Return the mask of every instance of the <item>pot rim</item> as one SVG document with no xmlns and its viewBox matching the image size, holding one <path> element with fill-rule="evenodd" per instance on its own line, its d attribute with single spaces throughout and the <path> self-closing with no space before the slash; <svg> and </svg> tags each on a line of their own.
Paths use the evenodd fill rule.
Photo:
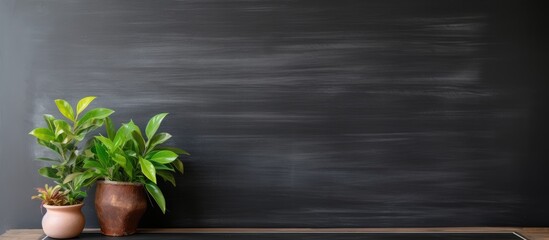
<svg viewBox="0 0 549 240">
<path fill-rule="evenodd" d="M 120 181 L 104 180 L 99 180 L 96 182 L 101 183 L 107 184 L 120 185 L 126 185 L 139 186 L 143 186 L 143 184 L 142 183 L 134 182 L 124 182 Z"/>
<path fill-rule="evenodd" d="M 64 209 L 69 208 L 80 207 L 84 205 L 83 201 L 82 203 L 70 205 L 60 206 L 51 205 L 45 204 L 41 204 L 47 209 Z"/>
</svg>

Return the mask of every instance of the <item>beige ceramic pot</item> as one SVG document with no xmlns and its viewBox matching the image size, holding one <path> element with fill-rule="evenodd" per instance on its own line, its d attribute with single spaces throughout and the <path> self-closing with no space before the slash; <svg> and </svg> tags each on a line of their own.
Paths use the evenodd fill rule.
<svg viewBox="0 0 549 240">
<path fill-rule="evenodd" d="M 82 203 L 80 204 L 65 206 L 52 206 L 44 204 L 43 206 L 47 209 L 47 211 L 42 220 L 42 226 L 44 233 L 48 236 L 52 238 L 73 238 L 79 235 L 83 231 L 85 224 L 85 218 L 81 210 L 83 205 Z"/>
</svg>

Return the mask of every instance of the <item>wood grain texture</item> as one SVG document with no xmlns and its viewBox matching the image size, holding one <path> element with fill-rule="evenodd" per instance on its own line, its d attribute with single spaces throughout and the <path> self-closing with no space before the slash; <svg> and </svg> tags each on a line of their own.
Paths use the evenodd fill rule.
<svg viewBox="0 0 549 240">
<path fill-rule="evenodd" d="M 530 240 L 544 240 L 549 239 L 549 228 L 543 228 L 498 227 L 463 227 L 459 228 L 184 228 L 162 229 L 140 229 L 138 233 L 417 233 L 415 232 L 428 233 L 503 233 L 516 232 Z M 10 240 L 14 239 L 21 240 L 35 240 L 44 235 L 40 229 L 14 229 L 8 231 L 4 234 L 0 235 L 0 240 Z M 85 229 L 84 232 L 89 232 L 98 233 L 99 229 Z"/>
<path fill-rule="evenodd" d="M 143 227 L 407 227 L 462 226 L 548 226 L 549 195 L 539 189 L 549 189 L 546 141 L 548 116 L 547 73 L 543 70 L 546 48 L 537 19 L 541 8 L 516 1 L 410 1 L 406 0 L 376 1 L 239 1 L 235 0 L 165 1 L 80 1 L 17 1 L 11 32 L 22 31 L 25 41 L 12 41 L 28 49 L 24 92 L 31 103 L 27 117 L 35 125 L 41 123 L 41 114 L 56 111 L 52 99 L 67 98 L 72 102 L 85 95 L 98 95 L 96 105 L 116 109 L 116 122 L 133 120 L 143 126 L 154 113 L 170 112 L 161 130 L 175 135 L 171 143 L 192 152 L 192 157 L 185 159 L 186 175 L 177 177 L 178 188 L 163 185 L 169 211 L 163 216 L 158 209 L 151 208 L 141 223 Z M 85 208 L 89 227 L 97 227 L 91 193 Z M 13 224 L 39 227 L 21 215 Z M 36 157 L 47 153 L 36 147 L 32 147 Z M 9 198 L 25 199 L 29 197 L 17 195 Z"/>
</svg>

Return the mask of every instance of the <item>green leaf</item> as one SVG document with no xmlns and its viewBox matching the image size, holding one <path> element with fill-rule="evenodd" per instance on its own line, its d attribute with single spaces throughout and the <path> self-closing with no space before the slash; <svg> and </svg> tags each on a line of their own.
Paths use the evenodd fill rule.
<svg viewBox="0 0 549 240">
<path fill-rule="evenodd" d="M 159 146 L 155 148 L 159 150 L 168 150 L 174 152 L 179 155 L 185 155 L 190 156 L 190 154 L 186 151 L 182 149 L 173 147 L 165 146 Z"/>
<path fill-rule="evenodd" d="M 40 145 L 44 146 L 51 150 L 55 153 L 60 154 L 60 153 L 59 149 L 55 145 L 48 141 L 40 140 L 42 139 L 37 139 L 37 143 Z"/>
<path fill-rule="evenodd" d="M 125 166 L 124 170 L 128 176 L 130 181 L 132 181 L 134 173 L 133 174 L 134 169 L 134 165 L 131 158 L 126 158 L 126 168 Z"/>
<path fill-rule="evenodd" d="M 169 113 L 161 113 L 152 117 L 149 121 L 146 127 L 146 135 L 149 140 L 152 138 L 158 129 L 162 121 L 168 114 Z"/>
<path fill-rule="evenodd" d="M 50 143 L 58 150 L 56 151 L 62 155 L 65 153 L 66 149 L 61 143 L 52 141 Z"/>
<path fill-rule="evenodd" d="M 142 173 L 150 180 L 154 183 L 156 184 L 156 171 L 154 165 L 149 161 L 143 158 L 139 158 L 139 165 L 140 163 Z"/>
<path fill-rule="evenodd" d="M 74 136 L 74 139 L 79 142 L 83 140 L 85 136 L 85 134 L 79 134 L 81 135 Z"/>
<path fill-rule="evenodd" d="M 91 120 L 98 119 L 102 119 L 107 117 L 111 115 L 114 111 L 110 109 L 104 108 L 96 108 L 87 112 L 82 118 L 78 120 L 77 125 L 82 125 Z"/>
<path fill-rule="evenodd" d="M 84 174 L 81 172 L 74 172 L 76 173 L 72 173 L 68 175 L 67 175 L 63 181 L 63 184 L 66 184 L 70 182 L 76 178 L 78 176 Z"/>
<path fill-rule="evenodd" d="M 78 157 L 78 153 L 77 155 L 76 151 L 70 151 L 69 160 L 70 164 L 73 165 L 76 161 Z"/>
<path fill-rule="evenodd" d="M 99 127 L 103 125 L 103 119 L 91 119 L 86 122 L 84 122 L 80 125 L 77 124 L 77 132 L 79 132 L 85 129 L 91 128 L 94 129 Z"/>
<path fill-rule="evenodd" d="M 53 121 L 55 120 L 55 117 L 49 114 L 44 114 L 43 116 L 46 123 L 47 123 L 48 127 L 51 131 L 54 131 L 55 130 Z"/>
<path fill-rule="evenodd" d="M 58 170 L 50 167 L 43 167 L 38 170 L 39 174 L 45 177 L 57 180 L 59 179 L 59 176 L 57 176 Z"/>
<path fill-rule="evenodd" d="M 173 172 L 165 171 L 157 171 L 157 175 L 158 175 L 164 179 L 166 181 L 170 182 L 175 188 L 176 184 L 175 179 L 172 173 Z"/>
<path fill-rule="evenodd" d="M 150 151 L 154 149 L 158 144 L 162 144 L 173 136 L 168 133 L 160 133 L 155 135 L 154 135 L 152 139 L 149 140 L 147 147 L 148 151 Z"/>
<path fill-rule="evenodd" d="M 106 176 L 106 170 L 99 162 L 94 160 L 88 159 L 89 160 L 85 160 L 84 163 L 83 167 L 86 169 L 90 169 L 95 170 L 95 171 L 103 176 Z"/>
<path fill-rule="evenodd" d="M 115 135 L 114 134 L 115 131 L 113 130 L 115 129 L 111 119 L 110 117 L 106 117 L 105 120 L 105 126 L 107 134 L 107 137 L 112 140 L 114 140 Z"/>
<path fill-rule="evenodd" d="M 165 215 L 166 207 L 165 199 L 160 189 L 156 184 L 150 183 L 146 183 L 145 186 L 148 192 L 153 198 L 157 204 L 160 208 Z"/>
<path fill-rule="evenodd" d="M 75 121 L 74 115 L 74 111 L 72 107 L 66 100 L 61 99 L 57 99 L 56 98 L 55 103 L 60 113 L 68 119 L 72 121 Z"/>
<path fill-rule="evenodd" d="M 97 126 L 99 127 L 103 125 L 105 121 L 105 118 L 100 118 L 102 119 L 95 119 L 92 121 L 91 121 L 93 125 Z"/>
<path fill-rule="evenodd" d="M 129 127 L 126 125 L 124 125 L 120 127 L 116 133 L 116 134 L 113 141 L 115 147 L 117 148 L 125 143 L 129 132 Z"/>
<path fill-rule="evenodd" d="M 85 97 L 80 100 L 79 101 L 77 104 L 77 115 L 79 114 L 87 108 L 87 106 L 97 97 L 93 96 L 87 96 L 89 97 Z"/>
<path fill-rule="evenodd" d="M 110 139 L 103 136 L 96 136 L 95 138 L 105 145 L 105 146 L 109 151 L 110 152 L 114 152 L 115 148 L 115 147 L 113 143 Z"/>
<path fill-rule="evenodd" d="M 70 205 L 73 205 L 78 203 L 78 200 L 84 199 L 87 195 L 87 193 L 83 191 L 79 190 L 74 190 L 69 192 L 68 200 Z"/>
<path fill-rule="evenodd" d="M 92 145 L 88 143 L 92 142 L 94 141 L 87 141 L 87 142 L 84 148 L 85 149 L 82 154 L 81 156 L 85 157 L 86 158 L 92 158 L 94 155 L 92 151 L 91 150 Z"/>
<path fill-rule="evenodd" d="M 84 163 L 83 167 L 86 169 L 103 168 L 99 162 L 92 159 L 87 159 L 83 161 L 85 162 Z"/>
<path fill-rule="evenodd" d="M 146 159 L 150 159 L 152 155 L 153 155 L 158 152 L 160 151 L 158 150 L 154 150 L 149 152 L 143 157 Z"/>
<path fill-rule="evenodd" d="M 145 149 L 145 144 L 144 140 L 142 136 L 139 132 L 135 131 L 131 131 L 133 132 L 131 133 L 134 141 L 135 141 L 138 147 L 139 153 L 143 153 Z"/>
<path fill-rule="evenodd" d="M 126 158 L 123 156 L 119 154 L 115 154 L 112 159 L 123 168 L 127 167 L 126 166 Z"/>
<path fill-rule="evenodd" d="M 151 161 L 151 164 L 152 162 L 154 166 L 157 171 L 162 170 L 173 172 L 175 172 L 175 171 L 171 164 L 162 164 L 155 162 Z"/>
<path fill-rule="evenodd" d="M 128 156 L 137 157 L 138 155 L 139 149 L 138 150 L 137 144 L 132 138 L 123 145 L 122 148 L 126 154 Z M 139 154 L 140 157 L 142 155 L 140 154 Z"/>
<path fill-rule="evenodd" d="M 158 163 L 165 164 L 173 162 L 178 156 L 177 154 L 171 151 L 167 150 L 163 150 L 157 152 L 153 155 L 149 159 Z"/>
<path fill-rule="evenodd" d="M 182 175 L 184 172 L 184 165 L 182 161 L 178 159 L 176 159 L 176 160 L 172 162 L 172 164 Z"/>
<path fill-rule="evenodd" d="M 54 134 L 50 129 L 44 128 L 37 128 L 28 133 L 34 136 L 39 139 L 47 142 L 51 141 L 55 139 L 55 135 Z"/>
<path fill-rule="evenodd" d="M 92 172 L 91 171 L 92 175 L 91 177 L 84 180 L 82 184 L 82 186 L 85 186 L 86 187 L 91 185 L 96 182 L 99 177 L 97 176 Z"/>
<path fill-rule="evenodd" d="M 134 120 L 129 120 L 131 121 L 126 124 L 129 129 L 129 132 L 133 131 L 137 131 L 141 136 L 142 134 L 142 133 L 139 127 L 139 126 L 136 125 L 133 121 Z"/>
<path fill-rule="evenodd" d="M 54 159 L 42 157 L 36 159 L 39 160 L 49 162 L 60 162 L 60 160 L 58 159 Z"/>
<path fill-rule="evenodd" d="M 73 134 L 68 123 L 63 120 L 59 119 L 55 120 L 54 119 L 55 133 L 55 137 L 58 137 L 60 134 L 65 133 L 68 135 L 73 135 Z"/>
<path fill-rule="evenodd" d="M 106 150 L 103 146 L 104 145 L 99 144 L 99 142 L 96 142 L 95 146 L 96 154 L 101 165 L 105 167 L 106 168 L 110 166 L 112 164 L 109 164 L 109 156 Z"/>
<path fill-rule="evenodd" d="M 129 150 L 125 150 L 124 153 L 129 156 L 133 157 L 137 157 L 137 153 L 135 151 L 128 149 Z M 126 149 L 125 147 L 124 149 Z"/>
<path fill-rule="evenodd" d="M 90 185 L 94 182 L 92 181 L 88 181 L 86 184 L 85 181 L 93 177 L 94 176 L 93 172 L 89 171 L 87 171 L 75 177 L 73 181 L 75 188 L 76 189 L 80 189 L 83 185 L 86 186 Z"/>
<path fill-rule="evenodd" d="M 86 134 L 96 129 L 102 125 L 94 124 L 87 124 L 87 126 L 85 127 L 79 126 L 77 132 L 76 130 L 75 135 L 79 136 L 79 138 L 84 138 Z"/>
</svg>

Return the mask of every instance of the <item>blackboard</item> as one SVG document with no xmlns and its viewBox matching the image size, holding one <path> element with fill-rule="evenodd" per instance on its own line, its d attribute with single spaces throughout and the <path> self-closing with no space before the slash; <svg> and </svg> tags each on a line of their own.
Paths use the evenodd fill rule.
<svg viewBox="0 0 549 240">
<path fill-rule="evenodd" d="M 209 0 L 199 1 L 67 1 L 63 0 L 35 1 L 0 1 L 2 102 L 1 141 L 3 158 L 1 168 L 3 180 L 21 181 L 21 190 L 5 198 L 2 190 L 2 203 L 16 203 L 31 196 L 33 188 L 47 182 L 34 174 L 41 164 L 30 160 L 43 152 L 25 133 L 41 121 L 41 114 L 56 111 L 52 99 L 64 98 L 73 102 L 86 95 L 99 96 L 94 105 L 116 109 L 114 119 L 118 122 L 133 120 L 142 126 L 154 113 L 169 112 L 162 130 L 174 134 L 172 144 L 192 152 L 192 157 L 185 159 L 186 175 L 177 177 L 177 189 L 163 184 L 169 212 L 163 216 L 158 209 L 150 209 L 142 222 L 143 227 L 396 227 L 447 226 L 541 226 L 549 224 L 547 163 L 547 59 L 546 28 L 542 24 L 544 17 L 538 5 L 516 1 L 414 1 L 400 0 L 378 1 L 244 1 Z M 2 207 L 5 227 L 39 227 L 39 208 L 22 207 L 22 217 L 15 213 L 15 209 Z M 97 227 L 93 206 L 93 188 L 85 207 L 89 227 Z M 37 206 L 28 200 L 23 206 Z M 18 130 L 15 142 L 10 138 Z"/>
</svg>

